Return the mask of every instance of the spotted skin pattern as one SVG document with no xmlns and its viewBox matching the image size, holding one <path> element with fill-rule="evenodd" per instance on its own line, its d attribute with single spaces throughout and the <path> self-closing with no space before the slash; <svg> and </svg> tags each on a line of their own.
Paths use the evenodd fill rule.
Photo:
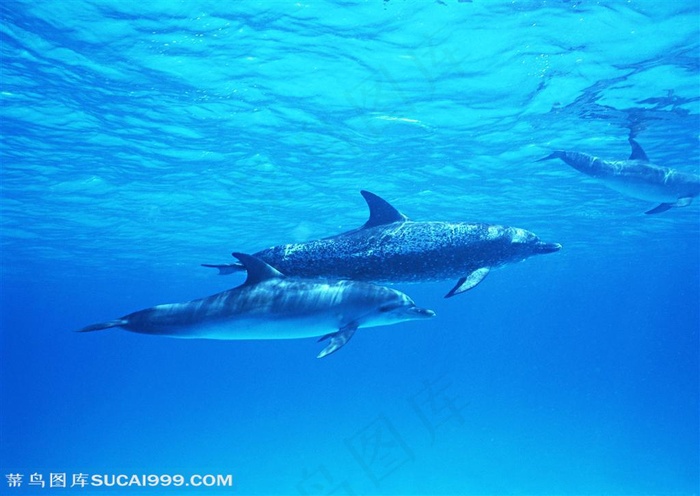
<svg viewBox="0 0 700 496">
<path fill-rule="evenodd" d="M 383 199 L 367 191 L 361 191 L 370 209 L 370 219 L 360 228 L 338 235 L 308 242 L 275 246 L 258 252 L 253 255 L 290 276 L 336 278 L 383 283 L 438 281 L 449 279 L 459 279 L 457 285 L 447 296 L 457 294 L 476 286 L 491 268 L 522 260 L 536 254 L 553 253 L 561 248 L 560 244 L 541 242 L 536 235 L 524 229 L 479 223 L 425 222 L 411 221 Z M 211 265 L 204 266 L 218 268 L 222 275 L 242 270 L 240 264 Z M 471 280 L 469 276 L 478 270 L 478 276 Z"/>
<path fill-rule="evenodd" d="M 404 221 L 388 225 L 355 231 L 348 234 L 302 243 L 277 246 L 257 252 L 255 256 L 289 274 L 302 275 L 306 277 L 330 277 L 379 282 L 406 282 L 439 281 L 463 276 L 481 267 L 494 267 L 521 260 L 537 253 L 537 236 L 521 229 L 485 224 Z"/>
</svg>

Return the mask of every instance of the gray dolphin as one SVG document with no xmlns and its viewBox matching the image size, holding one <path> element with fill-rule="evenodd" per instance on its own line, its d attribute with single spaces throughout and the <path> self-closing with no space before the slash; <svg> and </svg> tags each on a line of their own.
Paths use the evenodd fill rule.
<svg viewBox="0 0 700 496">
<path fill-rule="evenodd" d="M 239 253 L 233 253 L 247 271 L 247 280 L 240 286 L 205 298 L 182 303 L 164 304 L 132 313 L 115 320 L 91 325 L 79 330 L 85 332 L 120 327 L 133 332 L 182 338 L 199 338 L 229 340 L 256 339 L 287 339 L 322 336 L 318 341 L 331 340 L 317 357 L 322 358 L 338 350 L 350 339 L 358 328 L 388 325 L 404 321 L 434 317 L 434 311 L 417 307 L 411 298 L 397 290 L 364 282 L 289 278 L 256 257 Z"/>
<path fill-rule="evenodd" d="M 370 209 L 369 220 L 360 228 L 334 236 L 308 242 L 275 246 L 258 252 L 253 255 L 276 267 L 286 274 L 302 277 L 328 277 L 385 283 L 436 281 L 459 277 L 458 283 L 444 297 L 450 297 L 473 288 L 485 278 L 491 268 L 522 260 L 532 255 L 556 252 L 562 247 L 559 243 L 544 243 L 534 234 L 523 229 L 496 225 L 441 222 L 413 222 L 387 202 L 373 193 L 361 191 Z M 222 275 L 244 270 L 242 263 L 202 265 L 217 268 Z"/>
<path fill-rule="evenodd" d="M 656 202 L 660 202 L 656 207 L 644 213 L 649 214 L 654 214 L 666 211 L 673 207 L 683 207 L 691 204 L 693 198 L 700 194 L 700 175 L 682 172 L 674 169 L 653 165 L 642 148 L 631 136 L 629 140 L 632 150 L 629 160 L 615 161 L 606 161 L 594 156 L 578 152 L 556 151 L 538 161 L 559 158 L 575 169 L 596 179 L 608 187 L 621 193 L 634 198 Z"/>
</svg>

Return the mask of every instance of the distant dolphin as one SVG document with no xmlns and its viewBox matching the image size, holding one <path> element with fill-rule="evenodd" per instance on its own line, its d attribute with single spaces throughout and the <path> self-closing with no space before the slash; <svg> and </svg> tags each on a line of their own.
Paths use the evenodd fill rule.
<svg viewBox="0 0 700 496">
<path fill-rule="evenodd" d="M 358 328 L 387 325 L 409 320 L 433 317 L 434 311 L 417 307 L 411 298 L 396 290 L 364 282 L 299 279 L 287 277 L 262 261 L 249 255 L 234 253 L 247 271 L 247 280 L 240 286 L 205 298 L 182 303 L 160 305 L 129 314 L 116 320 L 90 325 L 78 332 L 86 332 L 118 327 L 134 332 L 182 338 L 200 338 L 230 340 L 255 339 L 285 339 L 322 336 L 319 341 L 330 339 L 330 343 L 317 357 L 322 358 L 338 350 L 350 339 Z"/>
<path fill-rule="evenodd" d="M 598 180 L 608 187 L 626 195 L 639 199 L 657 202 L 661 202 L 658 206 L 644 213 L 649 214 L 654 214 L 663 212 L 673 207 L 683 207 L 691 204 L 693 198 L 700 194 L 700 175 L 682 172 L 670 168 L 662 167 L 651 164 L 642 148 L 633 138 L 629 138 L 632 152 L 628 160 L 618 161 L 606 161 L 584 153 L 561 151 L 556 151 L 538 161 L 559 158 L 572 167 Z"/>
<path fill-rule="evenodd" d="M 541 242 L 535 234 L 522 229 L 497 225 L 438 222 L 413 222 L 383 199 L 367 191 L 361 191 L 370 209 L 369 220 L 360 228 L 338 235 L 309 242 L 276 246 L 258 252 L 253 255 L 291 275 L 305 277 L 321 277 L 344 278 L 385 283 L 434 281 L 460 277 L 459 281 L 445 297 L 450 297 L 473 288 L 485 278 L 491 268 L 521 260 L 533 255 L 556 252 L 561 248 L 561 244 Z M 218 268 L 221 274 L 228 274 L 245 269 L 240 263 L 218 265 L 204 264 L 204 266 Z"/>
</svg>

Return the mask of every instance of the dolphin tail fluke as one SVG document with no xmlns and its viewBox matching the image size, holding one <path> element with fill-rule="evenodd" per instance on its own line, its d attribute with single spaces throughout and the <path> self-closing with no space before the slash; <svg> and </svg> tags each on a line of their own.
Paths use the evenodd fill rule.
<svg viewBox="0 0 700 496">
<path fill-rule="evenodd" d="M 674 206 L 674 204 L 668 203 L 661 203 L 661 204 L 654 208 L 645 212 L 645 214 L 655 214 L 664 212 L 668 210 Z"/>
<path fill-rule="evenodd" d="M 535 161 L 538 162 L 559 158 L 562 159 L 565 157 L 566 152 L 559 150 L 560 151 L 555 151 L 553 152 L 549 155 L 539 159 Z"/>
<path fill-rule="evenodd" d="M 335 352 L 347 343 L 354 334 L 358 327 L 357 323 L 351 323 L 341 328 L 339 331 L 325 335 L 318 340 L 320 342 L 330 338 L 330 342 L 327 347 L 322 350 L 317 356 L 317 358 L 322 358 Z"/>
<path fill-rule="evenodd" d="M 118 319 L 112 321 L 104 322 L 90 325 L 83 328 L 76 332 L 89 332 L 102 330 L 126 325 L 129 322 L 125 319 Z"/>
<path fill-rule="evenodd" d="M 227 275 L 239 272 L 245 270 L 242 264 L 238 263 L 233 263 L 229 264 L 201 264 L 201 266 L 210 268 L 214 268 L 218 269 L 220 275 Z"/>
</svg>

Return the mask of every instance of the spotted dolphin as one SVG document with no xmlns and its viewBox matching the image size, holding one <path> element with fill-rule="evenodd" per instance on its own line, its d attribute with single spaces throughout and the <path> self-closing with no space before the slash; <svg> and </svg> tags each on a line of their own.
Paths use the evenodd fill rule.
<svg viewBox="0 0 700 496">
<path fill-rule="evenodd" d="M 620 161 L 606 161 L 594 156 L 578 152 L 556 151 L 538 161 L 559 158 L 575 169 L 596 179 L 608 187 L 628 196 L 652 202 L 660 202 L 657 206 L 644 213 L 653 214 L 664 212 L 673 207 L 683 207 L 691 204 L 693 198 L 700 194 L 700 175 L 687 173 L 664 167 L 657 166 L 651 163 L 643 149 L 631 136 L 629 140 L 632 150 L 629 159 Z"/>
<path fill-rule="evenodd" d="M 319 341 L 330 339 L 329 343 L 317 357 L 322 358 L 338 350 L 352 337 L 358 328 L 387 325 L 410 320 L 430 318 L 435 315 L 434 311 L 417 307 L 412 299 L 400 291 L 364 282 L 292 278 L 284 275 L 271 266 L 252 256 L 239 253 L 233 253 L 247 271 L 247 280 L 240 286 L 208 297 L 183 303 L 165 304 L 131 313 L 118 319 L 88 326 L 78 332 L 87 332 L 119 327 L 133 332 L 181 338 L 196 338 L 230 340 L 259 339 L 286 339 L 322 336 Z"/>
<path fill-rule="evenodd" d="M 370 210 L 369 220 L 361 227 L 335 236 L 302 243 L 275 246 L 258 252 L 253 255 L 289 275 L 304 277 L 327 277 L 386 283 L 437 281 L 459 277 L 457 284 L 446 294 L 446 298 L 467 291 L 481 282 L 493 267 L 522 260 L 533 255 L 551 253 L 560 250 L 561 244 L 541 242 L 535 234 L 519 228 L 479 223 L 421 222 L 412 221 L 383 199 L 367 191 L 360 191 Z M 244 266 L 239 263 L 213 265 L 208 263 L 203 266 L 218 268 L 221 275 L 243 270 Z"/>
</svg>

